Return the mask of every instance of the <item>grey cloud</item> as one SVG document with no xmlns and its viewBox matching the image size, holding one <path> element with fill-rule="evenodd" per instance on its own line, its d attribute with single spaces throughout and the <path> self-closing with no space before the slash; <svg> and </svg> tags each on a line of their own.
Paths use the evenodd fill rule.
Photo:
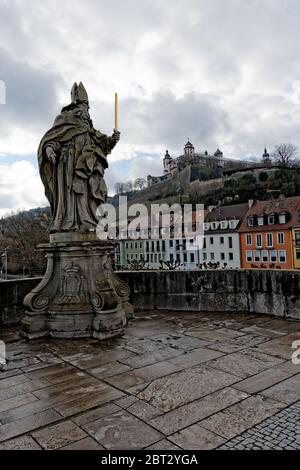
<svg viewBox="0 0 300 470">
<path fill-rule="evenodd" d="M 39 127 L 53 118 L 57 104 L 56 90 L 61 80 L 58 74 L 41 69 L 34 68 L 30 64 L 16 60 L 3 48 L 0 48 L 1 79 L 6 83 L 6 105 L 2 108 L 1 119 L 2 128 L 5 132 L 5 127 L 9 127 L 15 125 L 27 127 L 35 126 Z"/>
</svg>

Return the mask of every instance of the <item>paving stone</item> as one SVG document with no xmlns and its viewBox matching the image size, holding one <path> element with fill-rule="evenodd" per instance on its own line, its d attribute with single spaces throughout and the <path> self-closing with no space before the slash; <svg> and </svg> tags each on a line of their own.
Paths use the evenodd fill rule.
<svg viewBox="0 0 300 470">
<path fill-rule="evenodd" d="M 261 327 L 263 326 L 251 325 L 253 326 L 248 326 L 242 329 L 241 331 L 245 333 L 251 333 L 257 335 L 259 334 L 265 337 L 272 338 L 277 338 L 277 337 L 285 335 L 287 333 L 277 331 L 267 328 Z"/>
<path fill-rule="evenodd" d="M 19 375 L 18 375 L 11 377 L 0 380 L 0 390 L 18 385 L 25 382 L 29 381 L 29 378 L 27 377 L 23 374 Z M 1 375 L 0 378 L 1 379 Z"/>
<path fill-rule="evenodd" d="M 67 417 L 83 412 L 110 401 L 114 400 L 123 396 L 124 395 L 121 391 L 109 386 L 103 386 L 103 383 L 93 387 L 93 392 L 89 390 L 88 386 L 81 398 L 63 403 L 58 403 L 60 404 L 54 406 L 54 409 L 58 411 L 62 416 Z"/>
<path fill-rule="evenodd" d="M 149 424 L 164 434 L 169 435 L 193 424 L 203 419 L 248 397 L 246 393 L 237 391 L 233 388 L 229 387 L 219 391 L 218 391 L 186 405 L 180 407 L 163 415 L 151 420 Z"/>
<path fill-rule="evenodd" d="M 93 439 L 89 437 L 85 438 L 78 441 L 77 441 L 65 446 L 60 448 L 59 450 L 67 450 L 71 451 L 78 450 L 106 450 L 102 446 Z"/>
<path fill-rule="evenodd" d="M 110 384 L 122 390 L 127 390 L 132 387 L 149 381 L 154 380 L 165 375 L 170 374 L 177 371 L 178 367 L 170 362 L 166 361 L 162 362 L 131 371 L 106 379 Z"/>
<path fill-rule="evenodd" d="M 296 333 L 293 333 L 274 339 L 262 344 L 255 346 L 257 350 L 268 354 L 280 357 L 284 359 L 291 359 L 292 353 L 293 352 L 292 347 L 292 343 L 297 340 L 300 340 L 300 332 Z"/>
<path fill-rule="evenodd" d="M 0 403 L 5 400 L 19 396 L 23 394 L 36 391 L 49 386 L 49 382 L 45 379 L 39 379 L 33 381 L 29 380 L 23 383 L 7 388 L 0 390 Z"/>
<path fill-rule="evenodd" d="M 138 399 L 136 396 L 132 395 L 122 397 L 114 402 L 115 404 L 124 409 L 126 409 L 138 400 Z"/>
<path fill-rule="evenodd" d="M 84 438 L 87 436 L 86 433 L 75 424 L 71 421 L 67 421 L 60 423 L 42 430 L 34 432 L 32 435 L 36 441 L 40 444 L 43 449 L 49 450 L 53 450 L 67 445 Z"/>
<path fill-rule="evenodd" d="M 174 348 L 178 348 L 186 351 L 190 351 L 197 348 L 200 348 L 210 343 L 207 341 L 196 338 L 190 336 L 180 335 L 171 335 L 167 336 L 163 334 L 159 334 L 150 338 L 156 342 L 160 342 L 164 345 Z"/>
<path fill-rule="evenodd" d="M 0 414 L 0 423 L 4 424 L 42 412 L 51 408 L 51 403 L 46 400 L 39 400 L 32 395 L 32 399 L 27 402 L 23 403 L 15 403 L 19 406 L 11 406 L 9 410 L 3 411 Z"/>
<path fill-rule="evenodd" d="M 142 400 L 137 401 L 127 408 L 127 411 L 131 413 L 146 422 L 162 414 L 160 410 L 146 402 Z"/>
<path fill-rule="evenodd" d="M 169 360 L 170 363 L 180 367 L 180 369 L 184 369 L 192 367 L 209 361 L 216 358 L 223 356 L 223 354 L 219 352 L 203 348 L 199 348 L 192 351 Z"/>
<path fill-rule="evenodd" d="M 256 345 L 265 342 L 270 338 L 259 335 L 256 336 L 252 335 L 244 335 L 246 336 L 237 337 L 225 342 L 219 342 L 216 344 L 210 346 L 212 349 L 226 353 L 230 354 L 231 353 L 255 346 Z"/>
<path fill-rule="evenodd" d="M 13 422 L 5 424 L 0 427 L 0 442 L 36 429 L 40 427 L 45 426 L 61 419 L 61 415 L 59 415 L 56 411 L 52 410 L 48 410 L 43 412 L 23 418 Z"/>
<path fill-rule="evenodd" d="M 182 450 L 181 448 L 173 443 L 166 439 L 162 439 L 156 443 L 146 448 L 146 450 Z"/>
<path fill-rule="evenodd" d="M 254 357 L 244 352 L 236 352 L 238 353 L 233 353 L 206 363 L 211 367 L 225 371 L 235 375 L 238 377 L 245 378 L 256 374 L 271 367 L 274 363 Z"/>
<path fill-rule="evenodd" d="M 200 328 L 187 331 L 186 334 L 205 340 L 207 340 L 213 342 L 224 341 L 244 335 L 245 334 L 235 330 L 234 330 L 223 328 L 217 329 L 213 329 L 209 326 L 205 329 Z"/>
<path fill-rule="evenodd" d="M 114 363 L 109 363 L 100 367 L 89 369 L 89 374 L 94 376 L 100 379 L 100 380 L 103 379 L 114 376 L 127 371 L 131 370 L 131 368 L 124 364 L 122 364 L 118 362 L 112 362 Z"/>
<path fill-rule="evenodd" d="M 6 371 L 1 371 L 1 368 L 0 371 L 0 380 L 5 379 L 9 377 L 15 376 L 22 373 L 21 369 L 17 369 Z"/>
<path fill-rule="evenodd" d="M 169 347 L 165 347 L 167 348 L 162 348 L 155 351 L 145 353 L 134 357 L 130 357 L 126 359 L 122 359 L 119 361 L 133 368 L 141 368 L 155 363 L 164 361 L 183 354 L 183 351 Z"/>
<path fill-rule="evenodd" d="M 36 443 L 32 437 L 27 435 L 28 436 L 24 436 L 13 439 L 0 444 L 0 450 L 41 450 L 41 447 Z"/>
<path fill-rule="evenodd" d="M 300 374 L 298 374 L 277 384 L 263 391 L 262 395 L 266 396 L 287 404 L 291 404 L 299 400 L 300 400 Z"/>
<path fill-rule="evenodd" d="M 99 367 L 111 362 L 117 361 L 120 359 L 130 357 L 134 354 L 124 349 L 118 349 L 113 351 L 109 351 L 105 353 L 101 353 L 97 355 L 94 355 L 88 358 L 82 359 L 80 360 L 70 361 L 73 365 L 79 368 L 84 370 Z"/>
<path fill-rule="evenodd" d="M 234 385 L 235 389 L 241 390 L 250 394 L 256 393 L 266 389 L 286 379 L 289 375 L 285 373 L 279 369 L 272 368 L 264 371 L 256 375 L 250 377 Z"/>
<path fill-rule="evenodd" d="M 109 416 L 104 417 L 92 423 L 83 426 L 83 429 L 87 432 L 102 445 L 108 450 L 135 450 L 142 449 L 162 439 L 162 435 L 146 424 L 126 411 L 122 410 Z"/>
<path fill-rule="evenodd" d="M 203 427 L 227 439 L 231 438 L 254 426 L 268 417 L 274 414 L 281 409 L 284 405 L 273 400 L 259 396 L 254 396 L 248 398 L 241 402 L 230 407 L 225 410 L 214 415 L 198 423 Z"/>
<path fill-rule="evenodd" d="M 0 401 L 0 415 L 4 412 L 9 411 L 7 410 L 15 409 L 21 406 L 39 400 L 31 393 L 24 393 L 26 394 L 16 396 L 16 397 L 11 398 Z M 0 421 L 1 423 L 1 419 L 0 417 Z"/>
<path fill-rule="evenodd" d="M 97 420 L 103 417 L 117 412 L 120 411 L 120 407 L 112 403 L 107 404 L 91 411 L 86 412 L 77 417 L 73 418 L 73 420 L 79 427 Z"/>
<path fill-rule="evenodd" d="M 207 430 L 196 424 L 179 432 L 169 437 L 170 440 L 184 449 L 191 450 L 210 450 L 218 447 L 226 441 L 219 436 Z"/>
<path fill-rule="evenodd" d="M 167 412 L 207 395 L 232 384 L 238 381 L 236 377 L 228 373 L 203 366 L 200 366 L 195 368 L 186 370 L 154 381 L 143 391 L 137 397 L 149 402 L 154 406 L 165 412 Z"/>
</svg>

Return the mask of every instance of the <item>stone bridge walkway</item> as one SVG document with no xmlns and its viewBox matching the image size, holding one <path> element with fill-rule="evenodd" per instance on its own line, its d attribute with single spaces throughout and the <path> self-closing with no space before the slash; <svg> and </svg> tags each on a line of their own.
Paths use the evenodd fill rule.
<svg viewBox="0 0 300 470">
<path fill-rule="evenodd" d="M 131 321 L 124 337 L 100 343 L 93 339 L 79 340 L 41 339 L 30 342 L 19 338 L 16 329 L 0 330 L 0 339 L 7 344 L 8 361 L 5 370 L 0 373 L 0 449 L 155 449 L 159 450 L 233 448 L 269 448 L 272 440 L 274 448 L 300 448 L 299 433 L 300 367 L 291 362 L 292 342 L 300 339 L 300 323 L 257 315 L 141 312 Z"/>
</svg>

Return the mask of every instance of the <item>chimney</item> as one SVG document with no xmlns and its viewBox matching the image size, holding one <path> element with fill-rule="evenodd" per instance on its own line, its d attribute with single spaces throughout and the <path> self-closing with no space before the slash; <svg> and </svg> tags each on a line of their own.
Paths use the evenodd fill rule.
<svg viewBox="0 0 300 470">
<path fill-rule="evenodd" d="M 255 202 L 253 199 L 251 199 L 248 201 L 248 205 L 249 209 L 252 208 Z"/>
</svg>

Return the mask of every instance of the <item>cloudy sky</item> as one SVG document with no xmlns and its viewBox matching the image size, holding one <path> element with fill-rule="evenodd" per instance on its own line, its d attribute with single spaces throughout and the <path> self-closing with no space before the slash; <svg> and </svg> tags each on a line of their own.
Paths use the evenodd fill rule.
<svg viewBox="0 0 300 470">
<path fill-rule="evenodd" d="M 270 149 L 279 142 L 291 142 L 300 147 L 300 0 L 92 0 L 0 0 L 0 216 L 14 210 L 46 205 L 36 165 L 36 149 L 43 134 L 52 124 L 61 107 L 69 103 L 70 89 L 74 81 L 83 81 L 90 95 L 91 113 L 95 127 L 108 134 L 112 132 L 114 120 L 114 91 L 119 92 L 121 141 L 111 156 L 106 178 L 112 193 L 116 182 L 162 172 L 161 158 L 167 148 L 173 156 L 179 155 L 188 137 L 199 151 L 215 151 L 219 146 L 227 157 L 245 158 L 260 156 L 266 144 Z M 4 100 L 4 83 L 6 87 L 6 104 L 2 104 Z"/>
</svg>

